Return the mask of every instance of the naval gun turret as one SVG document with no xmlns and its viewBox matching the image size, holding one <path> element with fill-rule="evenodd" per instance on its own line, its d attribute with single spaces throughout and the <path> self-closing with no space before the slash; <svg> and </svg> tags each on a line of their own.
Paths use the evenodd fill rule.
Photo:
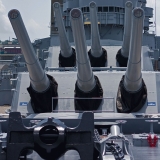
<svg viewBox="0 0 160 160">
<path fill-rule="evenodd" d="M 72 9 L 70 14 L 72 27 L 74 40 L 75 44 L 76 52 L 76 58 L 78 71 L 77 76 L 77 80 L 75 86 L 75 98 L 81 98 L 79 99 L 75 99 L 75 110 L 83 110 L 81 111 L 90 110 L 97 110 L 102 100 L 103 94 L 103 90 L 99 81 L 98 77 L 93 75 L 89 59 L 87 52 L 87 47 L 85 41 L 85 36 L 81 10 L 77 9 Z M 95 99 L 90 99 L 94 97 Z M 100 99 L 96 99 L 96 98 L 98 98 Z M 90 98 L 88 99 L 85 98 Z M 78 33 L 77 31 L 78 29 Z"/>
<path fill-rule="evenodd" d="M 58 85 L 54 78 L 50 76 L 45 74 L 44 70 L 43 70 L 37 57 L 36 56 L 35 52 L 31 43 L 27 32 L 22 19 L 19 11 L 14 9 L 9 12 L 8 15 L 9 18 L 15 33 L 17 37 L 23 52 L 26 63 L 29 73 L 30 81 L 30 85 L 27 89 L 30 95 L 31 99 L 31 104 L 33 109 L 35 113 L 47 112 L 51 112 L 52 110 L 52 102 L 56 107 L 57 103 L 57 100 L 53 100 L 53 102 L 52 101 L 52 97 L 56 97 L 58 96 L 57 89 Z"/>
<path fill-rule="evenodd" d="M 107 59 L 107 51 L 103 48 L 102 47 L 100 43 L 100 39 L 98 26 L 97 9 L 96 4 L 95 2 L 91 2 L 89 5 L 90 11 L 91 30 L 91 48 L 88 53 L 89 54 L 90 62 L 92 67 L 105 67 L 105 66 Z"/>
<path fill-rule="evenodd" d="M 119 88 L 117 96 L 117 108 L 119 112 L 124 112 L 126 113 L 131 112 L 135 112 L 141 109 L 146 101 L 147 97 L 147 89 L 145 84 L 142 78 L 141 67 L 141 48 L 142 44 L 143 28 L 144 17 L 144 13 L 143 9 L 136 7 L 132 12 L 132 20 L 131 39 L 129 53 L 129 57 L 126 71 L 125 76 L 123 76 L 119 86 Z"/>
<path fill-rule="evenodd" d="M 68 40 L 67 37 L 63 21 L 62 16 L 60 3 L 59 2 L 55 2 L 53 5 L 53 6 L 55 13 L 56 20 L 58 28 L 59 37 L 60 43 L 60 47 L 61 51 L 60 49 L 59 60 L 59 67 L 74 67 L 76 63 L 76 58 L 75 49 L 70 46 L 72 45 L 70 45 Z"/>
<path fill-rule="evenodd" d="M 129 54 L 130 40 L 131 34 L 132 18 L 132 12 L 133 6 L 132 2 L 128 1 L 127 1 L 125 5 L 125 15 L 124 30 L 123 42 L 122 47 L 118 52 L 116 56 L 117 62 L 118 62 L 120 67 L 127 67 L 128 58 Z"/>
</svg>

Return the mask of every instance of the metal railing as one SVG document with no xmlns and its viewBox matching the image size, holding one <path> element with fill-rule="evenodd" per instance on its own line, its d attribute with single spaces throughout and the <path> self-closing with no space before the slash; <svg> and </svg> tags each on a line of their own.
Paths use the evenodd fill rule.
<svg viewBox="0 0 160 160">
<path fill-rule="evenodd" d="M 92 70 L 95 71 L 126 71 L 127 67 L 115 67 L 109 66 L 111 67 L 92 67 Z M 60 68 L 54 67 L 47 67 L 46 66 L 45 71 L 77 71 L 77 67 L 58 67 Z"/>
<path fill-rule="evenodd" d="M 52 97 L 52 112 L 76 112 L 74 106 L 75 104 L 75 100 L 101 100 L 102 98 L 102 101 L 98 109 L 99 110 L 93 110 L 94 113 L 100 113 L 104 112 L 111 113 L 115 112 L 115 98 L 113 97 L 105 97 L 101 98 L 97 97 L 88 98 L 68 97 Z M 54 109 L 55 107 L 53 104 L 53 100 L 55 100 L 58 99 L 58 105 L 57 103 L 56 109 Z M 82 111 L 77 111 L 80 112 Z"/>
<path fill-rule="evenodd" d="M 0 80 L 5 79 L 9 79 L 13 77 L 13 71 L 11 70 L 0 70 Z"/>
</svg>

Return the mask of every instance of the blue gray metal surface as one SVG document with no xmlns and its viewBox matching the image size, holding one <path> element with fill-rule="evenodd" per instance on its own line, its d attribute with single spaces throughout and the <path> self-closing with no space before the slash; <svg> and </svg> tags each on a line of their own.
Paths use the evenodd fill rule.
<svg viewBox="0 0 160 160">
<path fill-rule="evenodd" d="M 67 71 L 67 75 L 66 73 L 65 75 L 63 71 L 54 71 L 50 72 L 46 72 L 49 74 L 53 76 L 57 80 L 59 85 L 58 90 L 59 96 L 59 100 L 58 105 L 56 110 L 60 112 L 74 111 L 74 89 L 75 83 L 77 79 L 77 71 Z M 95 75 L 98 76 L 104 91 L 104 98 L 106 98 L 103 103 L 99 110 L 105 112 L 116 112 L 115 103 L 118 87 L 121 77 L 126 73 L 123 71 L 103 71 L 99 72 L 94 72 Z M 159 81 L 160 76 L 159 73 L 155 72 L 149 72 L 149 73 L 144 71 L 143 73 L 142 71 L 142 76 L 146 84 L 148 93 L 148 102 L 155 102 L 155 106 L 148 106 L 146 101 L 144 107 L 136 114 L 141 113 L 154 114 L 159 113 L 160 109 L 159 106 L 160 102 L 158 97 L 160 96 L 159 86 L 160 79 Z M 18 84 L 16 88 L 14 93 L 14 97 L 12 103 L 12 111 L 19 111 L 24 114 L 30 112 L 32 113 L 30 103 L 28 104 L 29 100 L 30 102 L 30 97 L 26 89 L 29 85 L 29 78 L 28 73 L 22 73 L 18 75 Z M 20 102 L 27 102 L 28 105 L 20 105 Z"/>
</svg>

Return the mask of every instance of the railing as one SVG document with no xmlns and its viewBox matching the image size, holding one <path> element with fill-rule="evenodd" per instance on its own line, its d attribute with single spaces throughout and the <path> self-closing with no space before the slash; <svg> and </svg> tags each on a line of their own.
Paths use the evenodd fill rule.
<svg viewBox="0 0 160 160">
<path fill-rule="evenodd" d="M 0 80 L 5 79 L 9 79 L 13 77 L 13 73 L 12 70 L 0 70 Z"/>
<path fill-rule="evenodd" d="M 116 12 L 99 12 L 97 13 L 98 17 L 98 24 L 105 24 L 103 25 L 111 24 L 120 25 L 124 25 L 124 13 Z M 88 12 L 83 12 L 84 25 L 88 25 L 88 24 L 90 25 L 91 24 L 90 21 L 90 13 Z M 69 15 L 65 15 L 64 18 L 64 23 L 66 27 L 71 26 L 70 19 Z M 56 23 L 56 18 L 55 21 Z"/>
<path fill-rule="evenodd" d="M 85 101 L 92 100 L 90 101 L 95 100 L 102 100 L 102 101 L 98 109 L 99 110 L 93 110 L 94 113 L 98 112 L 96 113 L 108 112 L 110 113 L 115 112 L 115 98 L 113 97 L 107 97 L 99 98 L 95 97 L 91 98 L 83 98 L 67 97 L 52 97 L 52 110 L 54 112 L 75 112 L 74 103 L 75 105 L 75 100 L 87 100 Z M 53 105 L 53 100 L 54 100 L 58 99 L 58 105 L 57 103 L 56 109 L 53 109 L 54 108 L 56 107 Z"/>
<path fill-rule="evenodd" d="M 92 67 L 92 70 L 95 71 L 126 71 L 127 67 L 115 67 L 109 66 L 111 67 Z M 77 71 L 77 67 L 58 67 L 60 68 L 52 67 L 47 67 L 46 66 L 45 71 Z"/>
</svg>

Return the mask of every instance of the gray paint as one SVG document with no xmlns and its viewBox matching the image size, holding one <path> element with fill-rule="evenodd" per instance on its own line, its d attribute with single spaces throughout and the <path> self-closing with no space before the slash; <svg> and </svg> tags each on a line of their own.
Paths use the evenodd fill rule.
<svg viewBox="0 0 160 160">
<path fill-rule="evenodd" d="M 10 83 L 10 77 L 7 77 L 3 79 L 2 80 L 0 75 L 0 106 L 5 105 L 11 105 L 13 93 L 12 89 L 12 85 Z"/>
<path fill-rule="evenodd" d="M 106 39 L 123 40 L 124 17 L 125 9 L 124 11 L 126 1 L 128 0 L 118 0 L 120 1 L 114 0 L 106 0 L 108 1 L 100 0 L 96 1 L 97 7 L 99 7 L 97 12 L 99 25 L 100 38 L 102 39 Z M 65 11 L 64 15 L 65 17 L 65 24 L 68 34 L 67 33 L 70 42 L 73 42 L 72 32 L 69 15 L 69 11 L 73 8 L 81 8 L 84 16 L 84 22 L 90 22 L 90 17 L 89 8 L 87 9 L 88 6 L 90 2 L 89 0 L 83 1 L 85 0 L 74 0 L 76 1 L 70 0 L 65 0 L 63 4 L 63 11 Z M 146 0 L 144 0 L 137 4 L 137 0 L 130 0 L 133 4 L 134 7 L 138 5 L 138 6 L 142 6 L 145 12 L 144 28 L 145 32 L 144 36 L 149 38 L 151 39 L 144 39 L 144 45 L 148 45 L 152 47 L 153 48 L 155 47 L 154 38 L 155 35 L 149 34 L 148 33 L 150 22 L 149 24 L 150 18 L 154 17 L 153 16 L 153 8 L 147 7 L 146 6 Z M 90 25 L 85 25 L 86 37 L 88 39 L 90 39 Z M 112 33 L 109 33 L 111 29 Z"/>
<path fill-rule="evenodd" d="M 154 71 L 151 59 L 149 53 L 150 50 L 149 49 L 147 46 L 145 46 L 143 47 L 142 48 L 141 63 L 142 70 L 145 71 Z"/>
<path fill-rule="evenodd" d="M 120 7 L 123 7 L 124 1 L 122 0 L 117 0 L 119 1 L 115 0 L 108 0 L 106 1 L 102 0 L 98 0 L 97 2 L 96 0 L 97 6 L 115 6 L 115 4 Z M 79 1 L 79 6 L 81 7 L 88 6 L 88 3 L 89 5 L 90 0 L 84 0 L 86 1 L 80 0 Z"/>
<path fill-rule="evenodd" d="M 108 64 L 107 62 L 106 65 L 107 66 L 111 66 L 116 67 L 116 62 L 115 58 L 118 51 L 121 47 L 120 45 L 122 45 L 122 42 L 110 40 L 104 41 L 102 39 L 101 44 L 103 45 L 102 47 L 106 50 L 107 50 L 108 55 L 107 53 Z M 46 62 L 46 67 L 58 67 L 58 58 L 60 50 L 61 49 L 57 46 L 55 47 L 50 47 L 49 50 L 49 54 L 48 58 Z M 87 51 L 89 51 L 91 47 L 90 45 L 88 46 L 87 47 Z M 86 41 L 87 44 L 91 44 L 91 41 Z M 114 44 L 116 46 L 111 46 Z M 75 48 L 75 46 L 71 46 L 74 48 Z"/>
<path fill-rule="evenodd" d="M 104 90 L 104 97 L 110 97 L 110 99 L 106 99 L 103 104 L 100 108 L 101 111 L 106 112 L 116 112 L 115 107 L 115 101 L 117 93 L 119 83 L 122 77 L 125 73 L 126 72 L 112 71 L 108 71 L 94 72 L 94 74 L 98 76 Z M 159 112 L 158 104 L 160 103 L 158 98 L 157 97 L 160 93 L 158 85 L 160 80 L 155 77 L 155 74 L 159 76 L 159 73 L 150 71 L 151 72 L 146 72 L 147 69 L 144 64 L 141 65 L 145 67 L 143 67 L 142 76 L 147 86 L 148 94 L 148 102 L 156 102 L 156 106 L 147 106 L 147 102 L 144 107 L 140 112 L 141 113 L 155 113 Z M 51 75 L 55 78 L 59 85 L 58 88 L 59 97 L 61 98 L 74 97 L 74 90 L 75 84 L 77 77 L 77 72 L 76 70 L 74 71 L 60 71 L 46 72 L 46 73 Z M 30 100 L 29 94 L 28 93 L 26 89 L 30 84 L 29 80 L 28 73 L 20 73 L 18 76 L 18 84 L 14 93 L 14 98 L 12 102 L 12 110 L 17 110 L 22 112 L 23 113 L 28 113 L 28 109 L 32 114 L 33 112 L 30 108 L 30 102 L 28 105 L 28 107 L 24 106 L 20 106 L 20 102 L 29 102 Z M 58 54 L 59 56 L 60 47 L 50 47 L 49 57 L 47 61 L 46 67 L 58 67 Z M 116 66 L 116 62 L 115 57 L 117 52 L 120 48 L 120 46 L 103 46 L 103 48 L 107 50 L 108 54 L 108 66 L 112 66 L 114 67 Z M 64 99 L 60 99 L 57 108 L 57 110 L 64 112 L 70 111 L 74 111 L 73 99 L 71 100 Z M 146 54 L 148 54 L 149 49 L 147 46 L 143 46 L 145 47 L 142 47 L 142 51 L 141 55 L 144 62 L 145 63 Z M 101 41 L 102 43 L 110 45 L 113 44 L 117 44 L 120 42 L 112 41 Z M 87 46 L 87 50 L 89 50 L 91 46 Z M 149 56 L 148 58 L 148 63 L 149 61 Z M 103 107 L 106 106 L 108 107 Z"/>
<path fill-rule="evenodd" d="M 118 51 L 121 47 L 122 43 L 121 41 L 107 40 L 101 40 L 102 47 L 106 50 L 108 54 L 107 55 L 108 63 L 106 63 L 106 66 L 110 66 L 115 67 L 117 66 L 116 60 L 115 58 Z M 50 47 L 49 49 L 49 53 L 48 58 L 46 62 L 46 66 L 44 67 L 58 67 L 58 58 L 60 50 L 60 47 L 56 46 L 54 47 Z M 142 70 L 145 71 L 153 71 L 153 68 L 150 56 L 148 56 L 149 54 L 147 53 L 151 50 L 146 46 L 143 46 L 142 49 L 141 55 L 142 63 Z M 91 47 L 91 41 L 86 41 L 87 45 L 88 43 L 87 50 L 88 51 L 89 51 Z M 71 46 L 74 48 L 75 48 L 75 46 Z"/>
<path fill-rule="evenodd" d="M 77 72 L 66 72 L 54 71 L 52 72 L 48 72 L 46 73 L 51 75 L 55 78 L 58 83 L 58 89 L 59 99 L 58 105 L 55 112 L 64 112 L 73 111 L 74 113 L 74 101 L 73 101 L 76 78 L 76 76 Z M 94 74 L 98 76 L 104 91 L 104 95 L 103 97 L 105 98 L 102 104 L 99 109 L 99 112 L 112 112 L 112 113 L 116 112 L 115 105 L 116 95 L 117 97 L 118 86 L 124 72 L 108 71 L 103 71 L 99 72 L 94 72 Z M 156 86 L 160 80 L 156 78 L 156 75 L 160 77 L 159 73 L 153 72 L 147 73 L 149 72 L 142 72 L 142 76 L 144 80 L 147 87 L 148 98 L 147 99 L 148 102 L 156 102 L 156 106 L 147 106 L 147 101 L 144 106 L 138 113 L 142 113 L 153 114 L 159 113 L 159 101 L 158 96 L 160 92 L 160 87 Z M 19 111 L 22 113 L 28 113 L 30 106 L 22 106 L 21 107 L 20 102 L 28 102 L 30 101 L 30 97 L 26 89 L 29 85 L 29 78 L 27 73 L 20 73 L 18 77 L 18 84 L 14 93 L 14 97 L 12 103 L 12 111 Z M 67 99 L 67 97 L 72 98 L 72 99 Z"/>
<path fill-rule="evenodd" d="M 147 45 L 142 47 L 142 51 L 141 55 L 142 59 L 142 76 L 147 86 L 148 102 L 156 102 L 156 106 L 148 106 L 147 102 L 139 112 L 135 113 L 128 114 L 116 113 L 115 104 L 116 95 L 117 95 L 118 86 L 122 76 L 126 72 L 120 71 L 111 71 L 113 70 L 106 71 L 94 72 L 94 74 L 98 76 L 102 84 L 104 91 L 104 97 L 108 97 L 107 101 L 104 100 L 98 111 L 98 113 L 94 113 L 95 121 L 112 121 L 114 122 L 118 119 L 124 119 L 128 121 L 123 127 L 123 132 L 126 134 L 149 132 L 149 124 L 145 123 L 145 118 L 135 118 L 134 114 L 135 115 L 143 113 L 148 114 L 152 114 L 152 117 L 159 120 L 160 119 L 155 117 L 159 116 L 160 108 L 160 74 L 157 72 L 153 72 L 153 67 L 151 63 L 151 59 L 149 56 L 149 48 L 154 48 L 155 44 L 154 35 L 151 35 L 146 32 L 144 35 L 145 39 L 143 43 Z M 101 38 L 101 43 L 108 52 L 108 66 L 116 66 L 115 56 L 117 52 L 122 44 L 123 33 L 123 29 L 124 13 L 117 14 L 109 12 L 111 13 L 98 13 L 100 21 L 102 25 L 99 25 L 99 29 Z M 31 118 L 45 119 L 44 118 L 52 117 L 60 119 L 67 125 L 73 127 L 77 126 L 78 123 L 81 116 L 81 114 L 74 112 L 74 107 L 73 100 L 65 100 L 59 99 L 57 110 L 53 113 L 32 114 L 23 121 L 26 126 L 29 126 Z M 14 98 L 12 102 L 12 111 L 20 111 L 25 114 L 26 113 L 34 113 L 29 103 L 28 102 L 28 106 L 20 106 L 20 102 L 27 102 L 31 101 L 29 95 L 26 89 L 30 84 L 29 77 L 29 73 L 19 73 L 17 86 L 14 92 Z M 60 71 L 46 72 L 55 77 L 59 84 L 58 92 L 60 98 L 65 97 L 74 97 L 74 85 L 76 81 L 76 76 L 77 72 L 75 68 L 75 71 L 65 71 L 67 72 Z M 141 147 L 137 147 L 130 145 L 135 160 L 139 160 L 143 159 L 152 160 L 158 159 L 160 155 L 160 151 L 159 147 L 157 148 Z M 58 37 L 52 34 L 51 39 L 51 46 L 49 50 L 49 57 L 47 61 L 46 67 L 53 67 L 58 65 L 58 55 L 60 50 Z M 79 156 L 76 151 L 69 151 L 59 160 L 72 160 L 79 159 Z M 153 13 L 152 9 L 144 8 L 146 13 L 148 12 L 145 19 L 144 25 L 147 29 L 149 23 L 148 21 L 149 17 L 152 17 Z M 90 35 L 90 31 L 89 26 L 85 25 L 84 29 L 85 28 L 87 40 L 87 50 L 89 50 L 91 44 Z M 65 0 L 63 1 L 69 4 L 67 5 L 79 7 L 79 3 L 83 1 L 77 0 Z M 116 5 L 122 2 L 122 0 L 117 1 L 111 0 L 105 1 L 99 0 L 97 3 L 101 5 L 101 3 L 113 4 L 114 1 Z M 71 43 L 74 47 L 71 28 L 67 28 L 67 32 L 70 37 Z M 37 159 L 37 160 L 41 159 L 35 152 L 27 158 Z M 6 121 L 5 124 L 2 124 L 2 130 L 6 133 L 8 124 L 7 126 L 8 121 Z M 155 133 L 160 133 L 159 129 L 159 125 L 156 123 L 154 126 Z M 133 138 L 130 134 L 126 136 L 131 144 L 133 143 Z M 114 159 L 113 155 L 108 155 L 103 157 L 103 159 Z M 145 7 L 146 0 L 143 0 L 142 6 Z M 125 160 L 129 160 L 131 158 L 129 156 L 125 156 Z M 132 0 L 135 7 L 136 0 Z M 127 0 L 123 0 L 123 5 L 123 7 L 126 1 Z M 82 2 L 85 4 L 87 0 Z M 116 19 L 112 16 L 117 16 Z M 110 39 L 112 40 L 106 40 L 106 38 Z M 103 19 L 105 16 L 108 18 Z M 110 20 L 111 17 L 114 20 Z M 118 26 L 120 24 L 123 26 Z"/>
</svg>

